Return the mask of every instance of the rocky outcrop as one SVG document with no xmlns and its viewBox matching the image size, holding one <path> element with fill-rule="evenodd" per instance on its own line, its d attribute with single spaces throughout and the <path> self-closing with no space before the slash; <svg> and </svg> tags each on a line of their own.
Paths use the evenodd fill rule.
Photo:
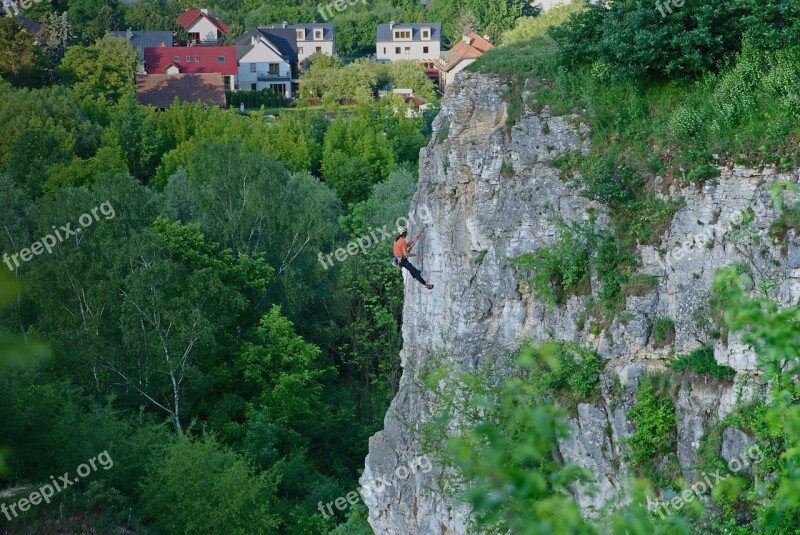
<svg viewBox="0 0 800 535">
<path fill-rule="evenodd" d="M 421 153 L 419 186 L 410 210 L 427 209 L 432 216 L 424 245 L 424 274 L 436 287 L 430 292 L 412 281 L 406 281 L 402 357 L 404 369 L 400 390 L 385 418 L 385 429 L 372 438 L 362 484 L 389 475 L 421 454 L 416 427 L 437 411 L 431 395 L 415 382 L 417 371 L 432 359 L 450 363 L 463 372 L 473 369 L 489 356 L 517 346 L 523 339 L 573 341 L 596 349 L 607 362 L 605 375 L 617 377 L 625 395 L 615 401 L 607 384 L 603 388 L 604 403 L 580 405 L 571 421 L 575 433 L 560 444 L 561 455 L 590 469 L 596 475 L 598 492 L 593 497 L 576 488 L 576 499 L 587 513 L 624 498 L 629 471 L 622 454 L 623 441 L 633 430 L 624 413 L 630 408 L 631 392 L 643 372 L 663 367 L 668 358 L 711 344 L 717 361 L 737 370 L 735 380 L 725 383 L 695 381 L 679 388 L 674 399 L 678 416 L 678 456 L 684 477 L 693 478 L 698 442 L 710 425 L 761 391 L 753 350 L 734 339 L 715 339 L 710 335 L 708 303 L 715 270 L 742 261 L 783 281 L 774 292 L 784 302 L 796 302 L 800 296 L 799 271 L 800 245 L 796 239 L 786 252 L 759 241 L 775 218 L 768 187 L 776 178 L 792 179 L 768 169 L 722 168 L 720 177 L 704 186 L 667 190 L 670 197 L 686 201 L 664 234 L 662 248 L 643 247 L 639 249 L 641 270 L 658 278 L 657 288 L 642 296 L 628 296 L 626 311 L 599 334 L 592 334 L 581 319 L 588 297 L 571 297 L 566 304 L 548 309 L 522 288 L 506 260 L 553 244 L 561 233 L 552 215 L 571 221 L 587 220 L 592 210 L 601 226 L 609 224 L 606 207 L 580 196 L 553 165 L 553 159 L 569 151 L 588 151 L 588 130 L 578 115 L 552 117 L 547 106 L 527 111 L 508 129 L 507 87 L 492 77 L 464 73 L 450 86 L 430 144 Z M 432 535 L 468 533 L 468 509 L 439 491 L 437 470 L 411 475 L 367 497 L 370 524 L 379 535 Z M 652 322 L 662 316 L 674 320 L 675 340 L 671 347 L 656 348 L 652 339 Z M 731 430 L 723 433 L 723 451 L 731 455 L 747 445 L 747 437 Z M 749 236 L 741 235 L 730 222 L 739 212 L 752 219 Z M 778 266 L 770 260 L 790 258 Z"/>
</svg>

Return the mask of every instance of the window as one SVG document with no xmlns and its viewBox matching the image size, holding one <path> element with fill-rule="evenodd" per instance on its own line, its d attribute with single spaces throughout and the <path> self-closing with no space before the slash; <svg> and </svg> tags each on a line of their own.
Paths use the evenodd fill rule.
<svg viewBox="0 0 800 535">
<path fill-rule="evenodd" d="M 256 91 L 257 89 L 257 84 L 255 83 L 251 83 L 251 91 Z"/>
<path fill-rule="evenodd" d="M 225 57 L 223 56 L 218 56 L 218 62 L 223 63 L 225 62 Z"/>
<path fill-rule="evenodd" d="M 297 29 L 296 32 L 296 38 L 301 41 L 305 40 L 305 29 Z"/>
<path fill-rule="evenodd" d="M 398 40 L 410 40 L 411 38 L 411 31 L 409 30 L 396 30 L 395 33 L 395 39 Z"/>
<path fill-rule="evenodd" d="M 200 56 L 195 56 L 195 62 L 199 62 L 200 60 Z"/>
<path fill-rule="evenodd" d="M 386 55 L 387 53 L 387 48 L 385 47 L 383 47 L 383 54 Z"/>
<path fill-rule="evenodd" d="M 314 32 L 314 40 L 322 40 L 323 36 L 323 32 L 322 29 L 315 29 Z"/>
<path fill-rule="evenodd" d="M 423 52 L 424 54 L 428 54 L 429 52 L 429 48 L 430 47 L 427 46 L 423 47 Z"/>
<path fill-rule="evenodd" d="M 303 55 L 304 53 L 304 48 L 302 47 L 298 47 L 298 53 L 299 55 Z"/>
<path fill-rule="evenodd" d="M 428 28 L 422 30 L 422 39 L 425 40 L 429 40 L 430 38 L 430 29 L 426 29 Z"/>
<path fill-rule="evenodd" d="M 395 49 L 395 53 L 399 55 L 400 53 L 401 55 L 401 47 L 396 47 Z"/>
<path fill-rule="evenodd" d="M 270 89 L 273 93 L 277 95 L 284 96 L 286 95 L 286 86 L 283 84 L 270 84 Z"/>
<path fill-rule="evenodd" d="M 187 63 L 191 62 L 191 56 L 189 55 L 186 56 L 186 61 Z"/>
<path fill-rule="evenodd" d="M 405 53 L 406 55 L 410 55 L 411 49 L 410 47 L 405 47 Z"/>
<path fill-rule="evenodd" d="M 250 71 L 251 73 L 256 72 L 257 65 L 255 64 L 257 63 L 251 63 L 250 66 Z"/>
<path fill-rule="evenodd" d="M 180 62 L 180 56 L 174 56 L 174 61 L 176 62 Z"/>
<path fill-rule="evenodd" d="M 279 75 L 279 67 L 280 67 L 278 63 L 270 63 L 269 66 L 269 73 L 272 75 Z"/>
<path fill-rule="evenodd" d="M 316 48 L 316 52 L 322 52 L 322 47 L 318 46 Z"/>
</svg>

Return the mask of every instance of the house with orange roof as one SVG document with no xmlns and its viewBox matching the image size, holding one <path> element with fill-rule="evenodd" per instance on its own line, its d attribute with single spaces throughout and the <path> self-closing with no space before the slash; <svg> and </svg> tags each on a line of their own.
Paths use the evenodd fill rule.
<svg viewBox="0 0 800 535">
<path fill-rule="evenodd" d="M 454 46 L 451 50 L 443 52 L 436 66 L 439 70 L 439 86 L 441 91 L 444 92 L 445 88 L 450 84 L 458 73 L 462 71 L 469 65 L 473 63 L 486 52 L 494 48 L 487 38 L 473 33 L 468 36 L 464 36 L 462 40 Z"/>
</svg>

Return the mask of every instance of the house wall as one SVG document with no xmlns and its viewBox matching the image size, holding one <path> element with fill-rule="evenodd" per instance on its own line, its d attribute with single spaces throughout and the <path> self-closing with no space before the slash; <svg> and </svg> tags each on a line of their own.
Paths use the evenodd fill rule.
<svg viewBox="0 0 800 535">
<path fill-rule="evenodd" d="M 405 60 L 428 61 L 434 62 L 439 59 L 441 52 L 441 43 L 438 41 L 394 41 L 390 42 L 377 42 L 376 56 L 379 61 L 390 61 Z M 396 46 L 401 48 L 400 55 L 395 52 Z M 424 53 L 424 47 L 428 47 L 428 52 Z M 410 50 L 407 54 L 406 50 L 407 46 Z"/>
<path fill-rule="evenodd" d="M 463 59 L 452 69 L 448 72 L 440 71 L 440 89 L 443 91 L 454 79 L 456 75 L 466 69 L 470 65 L 476 61 L 475 59 Z"/>
<path fill-rule="evenodd" d="M 189 26 L 187 33 L 199 33 L 200 37 L 200 42 L 205 43 L 216 43 L 218 40 L 218 29 L 209 20 L 204 17 L 200 17 L 196 22 Z"/>
<path fill-rule="evenodd" d="M 256 90 L 260 91 L 274 84 L 283 85 L 286 97 L 291 95 L 291 65 L 285 61 L 273 50 L 260 41 L 254 48 L 239 60 L 238 79 L 238 89 L 247 91 L 252 90 L 252 84 L 256 84 Z M 278 76 L 269 75 L 269 64 L 278 64 Z M 259 74 L 283 79 L 258 81 Z M 256 72 L 251 72 L 251 65 L 255 65 Z"/>
<path fill-rule="evenodd" d="M 335 52 L 334 41 L 320 41 L 306 40 L 304 41 L 298 41 L 298 61 L 303 62 L 316 51 L 317 47 L 320 47 L 322 52 L 328 55 L 334 55 Z M 314 33 L 310 31 L 306 33 L 310 37 Z"/>
</svg>

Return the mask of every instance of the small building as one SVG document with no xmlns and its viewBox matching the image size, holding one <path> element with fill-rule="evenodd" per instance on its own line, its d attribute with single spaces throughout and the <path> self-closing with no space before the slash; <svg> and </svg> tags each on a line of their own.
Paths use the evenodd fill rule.
<svg viewBox="0 0 800 535">
<path fill-rule="evenodd" d="M 200 9 L 198 10 L 188 10 L 178 17 L 177 22 L 185 29 L 189 36 L 189 40 L 188 44 L 191 46 L 204 45 L 221 45 L 225 34 L 228 30 L 228 26 L 214 17 L 210 16 L 207 9 Z"/>
<path fill-rule="evenodd" d="M 154 106 L 161 109 L 168 109 L 176 100 L 181 103 L 192 103 L 197 102 L 212 106 L 226 107 L 225 83 L 221 74 L 211 73 L 209 74 L 160 74 L 136 75 L 136 81 L 137 99 L 140 104 Z"/>
<path fill-rule="evenodd" d="M 427 69 L 433 69 L 441 54 L 442 30 L 442 23 L 427 23 L 399 24 L 392 22 L 387 24 L 379 24 L 377 31 L 377 37 L 376 60 L 383 62 L 388 62 L 402 60 L 411 60 L 419 62 Z"/>
<path fill-rule="evenodd" d="M 462 40 L 454 46 L 451 50 L 443 52 L 440 59 L 437 63 L 437 67 L 439 70 L 439 89 L 443 92 L 447 86 L 452 82 L 456 74 L 462 71 L 469 65 L 473 63 L 486 52 L 494 48 L 489 41 L 487 37 L 482 37 L 474 33 L 468 36 L 464 36 Z"/>
<path fill-rule="evenodd" d="M 299 63 L 302 65 L 308 57 L 317 52 L 323 53 L 331 56 L 336 55 L 335 34 L 335 29 L 334 24 L 330 23 L 306 24 L 290 24 L 285 21 L 283 23 L 259 28 L 262 29 L 288 29 L 295 32 L 296 49 Z"/>
<path fill-rule="evenodd" d="M 144 61 L 144 50 L 147 48 L 162 47 L 173 47 L 173 33 L 170 31 L 133 31 L 129 29 L 126 31 L 112 31 L 108 32 L 110 36 L 126 39 L 139 54 L 140 61 Z"/>
<path fill-rule="evenodd" d="M 235 89 L 238 66 L 236 47 L 232 46 L 196 46 L 194 47 L 158 47 L 145 49 L 145 71 L 149 74 L 218 74 L 222 75 L 225 87 L 231 90 Z"/>
</svg>

